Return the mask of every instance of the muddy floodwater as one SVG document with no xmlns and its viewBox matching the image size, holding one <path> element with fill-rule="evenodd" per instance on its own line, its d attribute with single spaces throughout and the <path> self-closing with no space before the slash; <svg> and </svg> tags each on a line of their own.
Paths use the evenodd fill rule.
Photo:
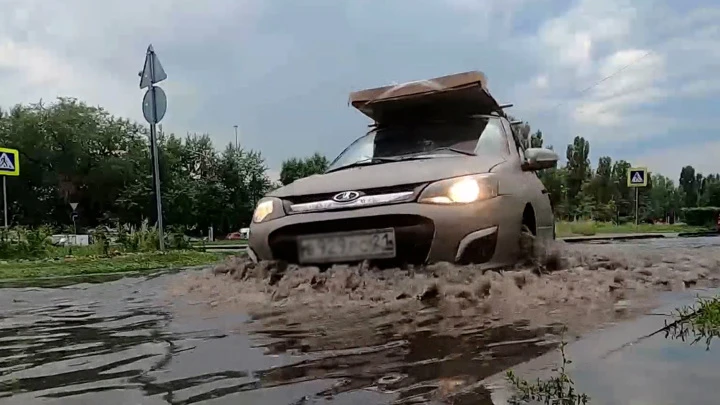
<svg viewBox="0 0 720 405">
<path fill-rule="evenodd" d="M 558 245 L 554 254 L 513 271 L 480 273 L 471 267 L 437 265 L 424 268 L 384 270 L 339 266 L 321 273 L 319 269 L 270 266 L 250 266 L 239 258 L 215 269 L 72 285 L 59 288 L 3 288 L 0 295 L 0 404 L 326 404 L 416 404 L 420 403 L 503 404 L 509 394 L 501 374 L 510 367 L 531 378 L 546 372 L 557 362 L 556 349 L 562 325 L 568 325 L 569 355 L 574 360 L 571 371 L 579 389 L 590 394 L 593 404 L 716 403 L 712 382 L 720 378 L 713 364 L 720 360 L 715 352 L 657 336 L 620 350 L 616 349 L 663 325 L 663 316 L 651 315 L 691 301 L 695 293 L 715 294 L 720 277 L 720 238 L 696 238 L 588 245 Z"/>
</svg>

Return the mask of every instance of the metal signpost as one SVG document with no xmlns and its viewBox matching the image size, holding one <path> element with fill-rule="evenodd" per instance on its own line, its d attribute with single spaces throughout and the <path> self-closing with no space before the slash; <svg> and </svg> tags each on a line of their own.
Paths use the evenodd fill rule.
<svg viewBox="0 0 720 405">
<path fill-rule="evenodd" d="M 234 125 L 235 135 L 235 149 L 239 148 L 238 147 L 238 125 Z"/>
<path fill-rule="evenodd" d="M 641 167 L 637 167 L 628 169 L 627 185 L 631 188 L 635 188 L 635 222 L 636 228 L 638 225 L 639 197 L 639 188 L 647 186 L 647 180 L 648 182 L 647 173 L 648 175 L 647 168 Z"/>
<path fill-rule="evenodd" d="M 158 226 L 160 250 L 164 252 L 164 237 L 162 215 L 162 207 L 160 187 L 159 166 L 157 144 L 156 125 L 161 121 L 165 114 L 167 109 L 167 98 L 165 92 L 159 87 L 153 85 L 164 80 L 168 77 L 154 51 L 152 45 L 148 45 L 143 69 L 140 75 L 141 79 L 140 84 L 140 89 L 148 88 L 143 98 L 142 109 L 144 117 L 150 125 L 150 132 L 151 154 L 153 162 L 153 174 L 157 211 L 157 222 Z"/>
<path fill-rule="evenodd" d="M 77 234 L 76 221 L 78 217 L 77 209 L 78 203 L 69 203 L 71 207 L 72 211 L 71 216 L 73 223 L 73 232 L 76 236 Z"/>
<path fill-rule="evenodd" d="M 6 231 L 9 227 L 8 220 L 7 191 L 6 176 L 19 176 L 20 163 L 19 160 L 19 151 L 14 149 L 0 148 L 0 176 L 2 176 L 3 200 L 4 224 Z"/>
</svg>

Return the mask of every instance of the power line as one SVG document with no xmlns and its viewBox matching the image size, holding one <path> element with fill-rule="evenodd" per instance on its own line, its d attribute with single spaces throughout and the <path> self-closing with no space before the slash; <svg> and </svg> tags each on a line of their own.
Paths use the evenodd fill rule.
<svg viewBox="0 0 720 405">
<path fill-rule="evenodd" d="M 579 92 L 576 96 L 579 96 L 591 90 L 599 85 L 621 73 L 628 68 L 638 63 L 649 55 L 654 52 L 651 50 L 645 53 L 641 56 L 632 61 L 609 75 L 604 77 L 598 81 L 584 89 Z M 567 101 L 562 101 L 549 110 L 552 111 L 569 102 Z"/>
</svg>

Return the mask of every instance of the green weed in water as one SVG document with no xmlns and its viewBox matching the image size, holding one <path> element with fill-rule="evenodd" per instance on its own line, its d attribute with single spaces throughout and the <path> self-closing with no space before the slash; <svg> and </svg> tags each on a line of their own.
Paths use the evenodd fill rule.
<svg viewBox="0 0 720 405">
<path fill-rule="evenodd" d="M 695 304 L 691 306 L 687 306 L 676 309 L 670 316 L 675 320 L 669 323 L 666 319 L 664 328 L 666 338 L 679 339 L 684 342 L 690 341 L 690 344 L 695 344 L 705 339 L 706 349 L 710 349 L 711 341 L 715 338 L 720 337 L 720 297 L 706 298 L 698 297 Z"/>
<path fill-rule="evenodd" d="M 515 395 L 509 400 L 509 404 L 516 405 L 534 403 L 541 403 L 547 405 L 587 405 L 590 399 L 586 394 L 577 392 L 574 387 L 574 382 L 566 372 L 566 366 L 572 363 L 566 356 L 565 349 L 567 344 L 563 338 L 560 344 L 559 349 L 562 359 L 561 366 L 552 370 L 554 375 L 546 380 L 539 379 L 532 383 L 517 376 L 511 370 L 506 373 L 506 377 L 516 391 Z"/>
</svg>

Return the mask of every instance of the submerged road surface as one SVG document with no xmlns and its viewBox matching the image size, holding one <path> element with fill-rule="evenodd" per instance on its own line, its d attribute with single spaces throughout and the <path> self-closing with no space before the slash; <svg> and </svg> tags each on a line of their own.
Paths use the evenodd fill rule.
<svg viewBox="0 0 720 405">
<path fill-rule="evenodd" d="M 5 289 L 0 297 L 2 312 L 0 336 L 1 403 L 6 404 L 190 404 L 194 403 L 243 404 L 282 404 L 321 403 L 332 398 L 339 404 L 361 404 L 390 403 L 404 397 L 432 399 L 438 389 L 478 381 L 521 361 L 528 360 L 550 349 L 542 340 L 551 327 L 525 331 L 521 325 L 476 332 L 461 338 L 445 338 L 419 333 L 399 340 L 389 339 L 383 345 L 317 353 L 285 352 L 299 336 L 297 332 L 285 336 L 281 330 L 268 331 L 273 337 L 253 341 L 244 330 L 248 319 L 241 313 L 203 314 L 183 304 L 165 302 L 162 297 L 171 275 L 148 279 L 126 279 L 97 285 L 79 285 L 57 289 Z M 478 398 L 489 398 L 489 394 L 481 389 Z"/>
<path fill-rule="evenodd" d="M 492 393 L 480 382 L 509 368 L 554 350 L 561 327 L 551 317 L 527 319 L 505 316 L 536 304 L 522 301 L 501 279 L 488 278 L 476 285 L 467 280 L 452 280 L 453 305 L 436 301 L 431 288 L 418 283 L 422 297 L 403 297 L 405 281 L 379 275 L 368 288 L 378 294 L 355 300 L 350 296 L 368 286 L 367 275 L 343 278 L 341 287 L 333 287 L 332 280 L 324 280 L 325 297 L 333 297 L 330 303 L 318 308 L 301 281 L 278 301 L 279 289 L 262 284 L 255 293 L 245 284 L 244 298 L 260 304 L 272 289 L 274 303 L 281 302 L 274 310 L 247 312 L 216 293 L 206 301 L 178 291 L 177 285 L 188 282 L 179 275 L 166 274 L 155 277 L 127 278 L 100 284 L 82 284 L 59 288 L 5 288 L 0 295 L 0 403 L 5 404 L 307 404 L 412 404 L 421 403 L 492 404 Z M 591 251 L 617 249 L 617 255 L 635 255 L 641 251 L 668 263 L 643 267 L 662 274 L 655 279 L 670 288 L 675 280 L 690 289 L 698 280 L 710 279 L 719 258 L 714 256 L 720 237 L 626 242 L 613 247 L 591 246 Z M 691 283 L 687 275 L 674 279 L 668 269 L 676 265 L 689 270 L 703 267 Z M 546 290 L 524 290 L 522 294 L 550 301 L 553 283 Z M 595 387 L 596 403 L 628 403 L 620 398 L 602 398 L 603 389 Z M 625 297 L 613 296 L 614 312 L 622 317 Z M 666 372 L 682 373 L 695 366 L 680 364 Z M 507 280 L 519 291 L 525 286 L 515 277 Z M 473 301 L 467 294 L 487 295 L 488 301 Z M 564 291 L 567 301 L 586 293 Z M 605 301 L 581 301 L 588 309 Z M 633 340 L 635 331 L 612 341 Z M 575 267 L 589 263 L 584 257 L 573 262 Z M 603 257 L 594 268 L 611 265 Z M 523 279 L 522 283 L 540 283 L 545 275 L 535 280 Z M 617 281 L 618 273 L 612 283 L 630 283 L 630 277 Z M 634 267 L 625 265 L 627 274 L 635 274 Z M 673 251 L 682 251 L 682 257 L 673 259 Z M 461 289 L 460 285 L 473 285 L 473 290 Z M 188 290 L 202 290 L 201 286 L 191 285 Z M 503 312 L 512 300 L 512 312 Z M 478 316 L 481 305 L 486 318 Z M 560 283 L 565 276 L 555 273 Z M 378 304 L 364 307 L 366 301 Z"/>
</svg>

